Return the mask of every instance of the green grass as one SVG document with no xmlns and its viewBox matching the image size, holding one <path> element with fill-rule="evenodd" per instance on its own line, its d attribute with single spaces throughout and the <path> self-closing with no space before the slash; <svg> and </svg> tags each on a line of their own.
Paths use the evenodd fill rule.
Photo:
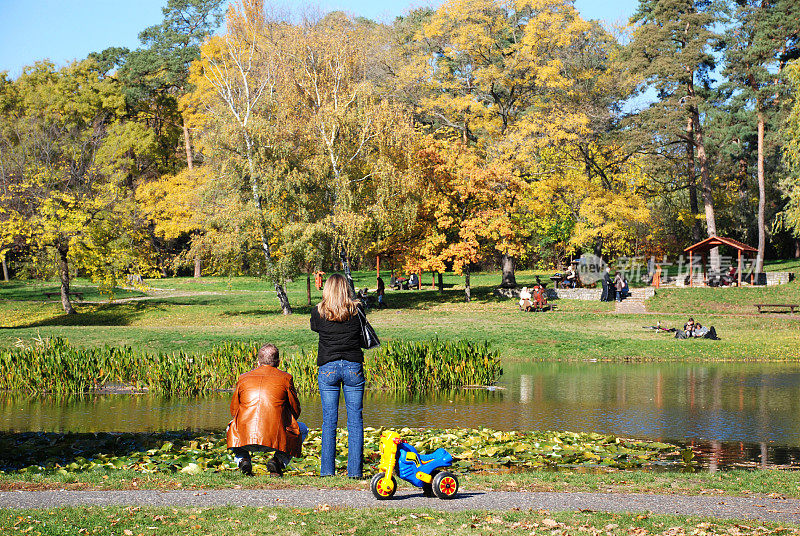
<svg viewBox="0 0 800 536">
<path fill-rule="evenodd" d="M 658 290 L 656 296 L 647 302 L 647 309 L 654 312 L 674 312 L 679 310 L 691 314 L 707 314 L 711 313 L 734 314 L 758 314 L 754 304 L 766 303 L 787 304 L 800 304 L 800 279 L 784 285 L 753 287 L 744 286 L 740 288 L 734 287 L 663 288 Z"/>
<path fill-rule="evenodd" d="M 767 469 L 763 470 L 735 470 L 711 473 L 702 471 L 694 472 L 624 470 L 588 472 L 581 470 L 547 471 L 543 470 L 508 473 L 494 472 L 460 473 L 459 478 L 462 488 L 474 490 L 553 492 L 594 492 L 748 496 L 778 495 L 793 498 L 800 498 L 800 472 Z M 181 473 L 163 474 L 145 474 L 131 470 L 119 470 L 110 475 L 106 471 L 62 474 L 0 474 L 0 490 L 35 490 L 56 489 L 111 490 L 138 489 L 228 489 L 238 486 L 247 489 L 318 489 L 322 487 L 330 489 L 368 489 L 368 482 L 352 480 L 343 475 L 327 478 L 323 482 L 317 476 L 299 475 L 285 475 L 281 480 L 262 474 L 247 478 L 238 471 L 194 475 Z M 399 482 L 401 490 L 412 491 L 413 487 L 405 482 Z"/>
<path fill-rule="evenodd" d="M 789 259 L 787 260 L 782 260 L 766 261 L 764 268 L 765 272 L 775 272 L 779 271 L 783 272 L 787 271 L 796 273 L 796 275 L 800 275 L 800 259 Z"/>
<path fill-rule="evenodd" d="M 443 534 L 476 535 L 559 534 L 593 534 L 614 535 L 649 534 L 667 536 L 733 534 L 739 535 L 798 534 L 798 525 L 710 519 L 693 516 L 603 513 L 587 511 L 553 512 L 532 509 L 503 512 L 472 511 L 447 513 L 426 509 L 351 509 L 323 503 L 314 508 L 222 507 L 205 508 L 95 507 L 54 508 L 43 510 L 0 510 L 0 530 L 5 534 L 39 534 L 46 536 L 77 534 L 173 535 L 178 534 L 268 534 L 277 536 L 315 534 L 375 536 L 390 534 L 438 535 Z"/>
<path fill-rule="evenodd" d="M 757 314 L 751 303 L 766 301 L 790 302 L 800 299 L 800 282 L 765 288 L 718 288 L 662 289 L 646 306 L 660 315 L 612 315 L 614 304 L 596 301 L 558 300 L 555 312 L 521 313 L 513 300 L 498 298 L 491 292 L 501 277 L 496 273 L 473 275 L 473 303 L 463 303 L 463 290 L 454 285 L 441 293 L 435 290 L 387 292 L 388 309 L 370 312 L 370 320 L 383 341 L 404 340 L 420 341 L 436 337 L 443 339 L 487 340 L 507 360 L 753 360 L 800 360 L 797 338 L 800 318 L 785 314 Z M 281 316 L 277 301 L 266 282 L 251 278 L 176 278 L 147 282 L 184 293 L 210 288 L 207 294 L 164 297 L 166 293 L 151 292 L 152 300 L 79 306 L 80 315 L 63 316 L 58 303 L 45 303 L 23 284 L 15 283 L 11 288 L 0 285 L 5 299 L 0 299 L 0 347 L 11 347 L 20 339 L 28 341 L 36 337 L 66 337 L 73 346 L 129 345 L 141 351 L 184 351 L 198 354 L 224 342 L 257 340 L 275 342 L 285 355 L 316 348 L 317 336 L 307 327 L 310 308 L 306 303 L 304 278 L 287 286 L 295 315 Z M 642 328 L 660 321 L 664 326 L 681 327 L 689 315 L 708 325 L 714 325 L 722 341 L 682 341 Z M 374 272 L 357 272 L 356 282 L 361 287 L 374 279 Z M 534 272 L 524 272 L 518 275 L 519 284 L 530 284 Z M 449 274 L 444 278 L 447 285 L 462 284 L 460 277 Z M 315 289 L 312 294 L 314 304 L 322 297 Z"/>
</svg>

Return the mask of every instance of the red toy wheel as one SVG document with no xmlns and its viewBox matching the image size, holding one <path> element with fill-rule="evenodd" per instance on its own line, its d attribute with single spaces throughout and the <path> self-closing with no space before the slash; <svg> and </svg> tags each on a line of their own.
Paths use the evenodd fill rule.
<svg viewBox="0 0 800 536">
<path fill-rule="evenodd" d="M 441 499 L 453 499 L 458 492 L 459 484 L 457 477 L 452 473 L 445 471 L 437 473 L 432 482 L 432 486 L 435 496 Z"/>
<path fill-rule="evenodd" d="M 379 500 L 385 500 L 391 498 L 395 493 L 397 489 L 397 482 L 393 475 L 391 481 L 391 487 L 387 486 L 387 482 L 384 481 L 385 473 L 383 472 L 379 472 L 371 478 L 370 488 L 375 498 Z"/>
</svg>

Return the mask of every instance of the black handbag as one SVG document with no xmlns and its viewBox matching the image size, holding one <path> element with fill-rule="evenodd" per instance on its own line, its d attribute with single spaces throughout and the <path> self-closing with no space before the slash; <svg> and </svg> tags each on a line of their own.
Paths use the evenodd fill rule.
<svg viewBox="0 0 800 536">
<path fill-rule="evenodd" d="M 359 307 L 357 310 L 357 314 L 360 322 L 361 330 L 361 347 L 365 349 L 372 349 L 381 345 L 380 341 L 375 331 L 369 323 L 363 310 Z"/>
</svg>

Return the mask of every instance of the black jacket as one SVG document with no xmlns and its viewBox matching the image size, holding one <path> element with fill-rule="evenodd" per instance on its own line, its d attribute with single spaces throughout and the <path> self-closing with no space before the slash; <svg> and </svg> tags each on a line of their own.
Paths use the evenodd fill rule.
<svg viewBox="0 0 800 536">
<path fill-rule="evenodd" d="M 331 321 L 321 317 L 318 308 L 314 307 L 311 313 L 310 325 L 311 329 L 319 334 L 319 339 L 317 359 L 317 366 L 336 360 L 344 360 L 363 363 L 363 352 L 361 348 L 361 326 L 357 315 L 353 315 L 347 320 L 340 322 Z"/>
</svg>

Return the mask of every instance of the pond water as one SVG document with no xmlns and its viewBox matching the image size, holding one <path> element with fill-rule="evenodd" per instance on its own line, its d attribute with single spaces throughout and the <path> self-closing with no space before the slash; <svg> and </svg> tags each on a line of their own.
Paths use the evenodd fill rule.
<svg viewBox="0 0 800 536">
<path fill-rule="evenodd" d="M 542 363 L 508 364 L 496 390 L 466 390 L 433 394 L 423 397 L 377 393 L 366 394 L 364 418 L 367 426 L 444 428 L 481 426 L 504 430 L 570 430 L 692 444 L 709 466 L 737 464 L 771 464 L 800 466 L 800 364 L 618 364 L 598 363 Z M 230 393 L 216 393 L 196 398 L 167 398 L 150 395 L 94 395 L 70 401 L 0 395 L 0 429 L 7 431 L 67 431 L 84 432 L 107 431 L 152 431 L 225 428 L 229 418 Z M 303 396 L 303 420 L 311 427 L 321 426 L 321 410 L 318 396 Z M 344 426 L 344 408 L 340 412 L 340 426 Z"/>
</svg>

